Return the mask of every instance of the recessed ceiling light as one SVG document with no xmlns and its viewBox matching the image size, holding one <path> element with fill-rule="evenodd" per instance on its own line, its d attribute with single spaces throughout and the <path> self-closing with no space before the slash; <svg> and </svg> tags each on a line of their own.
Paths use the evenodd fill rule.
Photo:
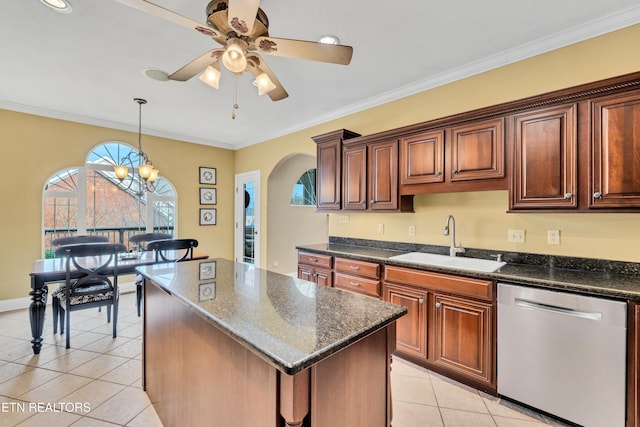
<svg viewBox="0 0 640 427">
<path fill-rule="evenodd" d="M 68 0 L 41 0 L 42 3 L 51 8 L 57 12 L 64 13 L 71 13 L 72 9 L 71 5 Z"/>
<path fill-rule="evenodd" d="M 160 70 L 154 69 L 146 69 L 142 71 L 148 78 L 159 81 L 167 81 L 168 79 L 168 74 L 165 72 Z"/>
<path fill-rule="evenodd" d="M 324 35 L 326 36 L 322 36 L 319 40 L 320 43 L 326 44 L 337 45 L 339 44 L 339 40 L 338 37 L 331 35 Z"/>
</svg>

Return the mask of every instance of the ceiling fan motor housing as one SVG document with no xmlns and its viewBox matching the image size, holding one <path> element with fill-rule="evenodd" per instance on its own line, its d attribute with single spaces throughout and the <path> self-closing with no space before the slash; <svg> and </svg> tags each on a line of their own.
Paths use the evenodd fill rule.
<svg viewBox="0 0 640 427">
<path fill-rule="evenodd" d="M 212 0 L 207 6 L 206 11 L 208 24 L 222 34 L 227 36 L 219 39 L 214 37 L 217 42 L 224 45 L 229 37 L 238 37 L 243 38 L 250 46 L 253 51 L 253 40 L 258 37 L 264 36 L 268 36 L 269 21 L 266 15 L 262 9 L 258 7 L 256 18 L 252 30 L 245 36 L 239 36 L 234 28 L 231 27 L 228 22 L 228 0 Z"/>
</svg>

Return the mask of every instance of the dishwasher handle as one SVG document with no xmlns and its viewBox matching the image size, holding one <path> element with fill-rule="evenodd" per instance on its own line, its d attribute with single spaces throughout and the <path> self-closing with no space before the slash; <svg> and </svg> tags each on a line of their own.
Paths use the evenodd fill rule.
<svg viewBox="0 0 640 427">
<path fill-rule="evenodd" d="M 558 306 L 538 302 L 515 297 L 514 300 L 514 305 L 522 307 L 537 310 L 541 310 L 561 314 L 582 318 L 598 321 L 602 321 L 602 312 L 597 312 L 587 311 Z"/>
</svg>

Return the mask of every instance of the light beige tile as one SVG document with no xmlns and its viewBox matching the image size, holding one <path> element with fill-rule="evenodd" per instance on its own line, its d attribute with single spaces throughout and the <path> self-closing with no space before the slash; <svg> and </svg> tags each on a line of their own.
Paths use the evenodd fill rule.
<svg viewBox="0 0 640 427">
<path fill-rule="evenodd" d="M 34 368 L 33 367 L 22 365 L 24 364 L 12 363 L 8 362 L 0 365 L 0 383 L 3 383 L 8 380 L 30 371 Z"/>
<path fill-rule="evenodd" d="M 23 341 L 19 344 L 4 348 L 0 346 L 0 360 L 9 361 L 14 361 L 21 358 L 25 357 L 33 353 L 32 346 L 30 342 Z"/>
<path fill-rule="evenodd" d="M 13 427 L 26 419 L 34 415 L 34 414 L 30 412 L 26 402 L 8 398 L 0 395 L 0 424 L 4 427 Z"/>
<path fill-rule="evenodd" d="M 412 376 L 424 378 L 429 378 L 428 370 L 398 358 L 394 357 L 391 366 L 391 375 L 399 375 Z"/>
<path fill-rule="evenodd" d="M 88 405 L 88 412 L 86 411 L 84 405 L 74 412 L 80 415 L 84 415 L 91 416 L 91 412 L 97 408 L 103 403 L 125 389 L 125 385 L 115 384 L 98 380 L 94 380 L 68 395 L 64 397 L 64 401 L 71 402 L 76 402 Z"/>
<path fill-rule="evenodd" d="M 145 392 L 140 389 L 133 387 L 127 387 L 121 392 L 112 397 L 94 410 L 91 411 L 91 417 L 96 418 L 118 424 L 124 425 L 131 421 L 150 404 L 150 402 Z"/>
<path fill-rule="evenodd" d="M 445 408 L 440 408 L 440 410 L 445 427 L 496 427 L 496 424 L 490 414 L 478 414 L 478 413 Z"/>
<path fill-rule="evenodd" d="M 431 379 L 435 393 L 437 397 L 437 403 L 439 407 L 444 408 L 456 409 L 480 413 L 489 414 L 489 411 L 477 391 L 471 388 L 455 382 L 441 376 L 431 375 Z"/>
<path fill-rule="evenodd" d="M 61 373 L 45 369 L 35 368 L 10 380 L 0 384 L 0 395 L 15 398 L 54 379 L 62 374 Z"/>
<path fill-rule="evenodd" d="M 64 427 L 72 425 L 75 422 L 80 419 L 80 416 L 72 413 L 64 412 L 50 412 L 39 412 L 28 418 L 23 422 L 18 425 L 21 427 L 38 427 L 47 426 Z"/>
<path fill-rule="evenodd" d="M 92 418 L 86 416 L 81 418 L 72 425 L 72 427 L 119 427 L 118 425 L 104 421 Z"/>
<path fill-rule="evenodd" d="M 120 336 L 132 338 L 141 338 L 142 336 L 143 331 L 142 327 L 142 323 L 138 323 L 140 324 L 134 324 L 126 328 L 122 329 L 118 328 L 118 335 Z"/>
<path fill-rule="evenodd" d="M 152 405 L 149 405 L 139 414 L 130 422 L 127 425 L 127 427 L 164 427 L 156 412 Z"/>
<path fill-rule="evenodd" d="M 393 416 L 392 423 L 393 427 L 444 427 L 439 409 L 437 407 L 407 402 L 397 401 L 394 400 L 393 405 Z"/>
<path fill-rule="evenodd" d="M 396 375 L 391 377 L 392 393 L 393 400 L 437 406 L 437 402 L 430 379 L 417 377 Z"/>
<path fill-rule="evenodd" d="M 124 344 L 114 348 L 107 352 L 113 355 L 132 358 L 136 358 L 142 354 L 142 340 L 135 338 L 130 340 Z"/>
<path fill-rule="evenodd" d="M 532 420 L 527 420 L 497 416 L 493 416 L 494 421 L 498 427 L 539 427 L 547 425 L 546 423 L 538 421 Z"/>
<path fill-rule="evenodd" d="M 492 415 L 529 421 L 535 421 L 539 422 L 544 420 L 540 415 L 533 411 L 506 400 L 491 396 L 482 393 L 481 395 L 489 411 Z"/>
<path fill-rule="evenodd" d="M 108 355 L 99 355 L 99 356 L 76 368 L 70 371 L 71 374 L 84 376 L 96 379 L 128 361 L 128 359 L 116 356 Z"/>
<path fill-rule="evenodd" d="M 29 355 L 15 360 L 15 362 L 31 366 L 41 366 L 53 360 L 63 356 L 75 350 L 71 349 L 65 349 L 64 347 L 55 345 L 47 345 L 43 346 L 39 354 L 35 354 L 31 351 Z"/>
<path fill-rule="evenodd" d="M 52 380 L 21 395 L 17 398 L 31 402 L 54 402 L 61 401 L 62 398 L 90 382 L 91 379 L 84 377 L 67 374 L 62 374 Z"/>
<path fill-rule="evenodd" d="M 113 338 L 111 334 L 106 335 L 102 335 L 102 338 L 94 342 L 83 347 L 84 350 L 92 351 L 102 353 L 108 353 L 117 348 L 122 346 L 131 341 L 131 338 L 123 337 L 119 337 Z M 114 355 L 120 355 L 119 353 Z"/>
<path fill-rule="evenodd" d="M 125 385 L 131 385 L 135 383 L 139 383 L 141 381 L 142 373 L 142 364 L 140 360 L 131 359 L 99 378 L 104 381 L 114 382 Z"/>
<path fill-rule="evenodd" d="M 76 349 L 64 354 L 64 355 L 42 365 L 41 367 L 61 372 L 69 372 L 78 367 L 100 356 L 99 353 L 92 352 Z"/>
</svg>

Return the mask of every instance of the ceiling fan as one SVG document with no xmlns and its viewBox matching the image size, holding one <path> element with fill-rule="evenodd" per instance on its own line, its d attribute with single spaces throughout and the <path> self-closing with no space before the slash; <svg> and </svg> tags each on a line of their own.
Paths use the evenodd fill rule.
<svg viewBox="0 0 640 427">
<path fill-rule="evenodd" d="M 352 46 L 269 37 L 269 21 L 263 10 L 259 8 L 260 0 L 212 0 L 206 8 L 207 26 L 167 9 L 144 0 L 115 0 L 118 2 L 196 31 L 201 34 L 211 37 L 223 47 L 210 50 L 173 73 L 162 77 L 169 80 L 186 81 L 203 71 L 200 79 L 217 89 L 220 76 L 220 62 L 237 77 L 248 71 L 254 76 L 260 96 L 266 92 L 274 102 L 285 98 L 289 95 L 257 51 L 269 55 L 318 61 L 346 65 L 350 63 L 353 51 Z"/>
</svg>

